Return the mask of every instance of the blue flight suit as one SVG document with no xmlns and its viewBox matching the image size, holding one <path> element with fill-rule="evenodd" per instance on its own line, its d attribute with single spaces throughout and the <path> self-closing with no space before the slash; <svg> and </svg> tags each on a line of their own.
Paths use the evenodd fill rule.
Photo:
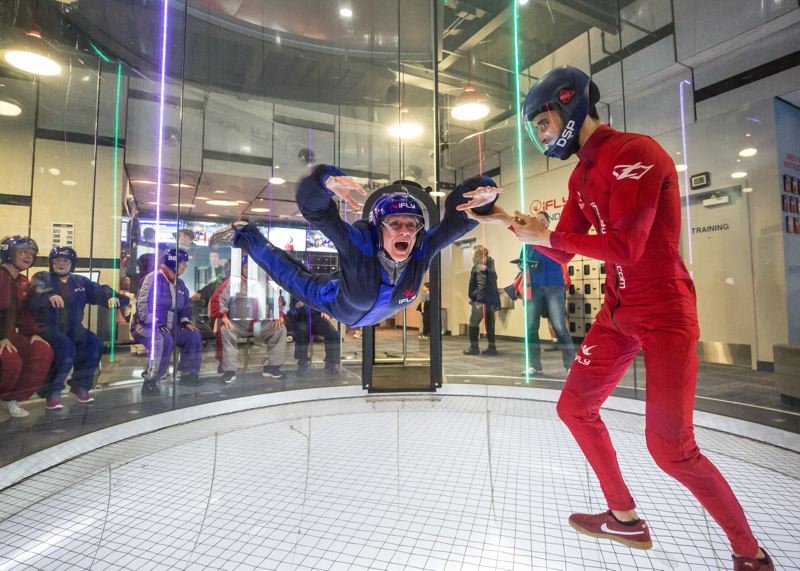
<svg viewBox="0 0 800 571">
<path fill-rule="evenodd" d="M 427 270 L 436 254 L 477 226 L 478 222 L 470 219 L 455 207 L 469 201 L 463 193 L 484 186 L 497 186 L 490 177 L 478 176 L 465 180 L 447 196 L 443 220 L 417 238 L 418 247 L 413 251 L 402 273 L 393 285 L 378 258 L 379 237 L 366 221 L 360 220 L 350 224 L 341 219 L 333 193 L 323 185 L 328 176 L 344 176 L 340 169 L 327 165 L 320 165 L 297 186 L 296 201 L 303 215 L 313 228 L 321 231 L 334 243 L 340 258 L 340 270 L 326 274 L 313 274 L 301 264 L 263 237 L 253 224 L 235 230 L 233 245 L 242 248 L 281 286 L 294 296 L 318 311 L 332 316 L 340 322 L 357 327 L 374 325 L 392 316 L 415 301 Z M 479 214 L 489 213 L 492 203 L 473 210 Z"/>
<path fill-rule="evenodd" d="M 69 383 L 71 387 L 91 390 L 95 372 L 100 361 L 103 348 L 101 339 L 83 326 L 84 312 L 86 304 L 107 306 L 108 300 L 113 297 L 119 297 L 121 307 L 130 303 L 127 297 L 118 295 L 108 286 L 98 284 L 83 276 L 71 274 L 64 279 L 54 272 L 38 272 L 32 279 L 33 293 L 29 301 L 29 308 L 43 332 L 42 336 L 51 346 L 55 356 L 42 392 L 46 396 L 61 394 L 70 370 L 74 369 Z M 53 307 L 50 303 L 50 297 L 60 295 L 64 301 L 64 308 Z"/>
</svg>

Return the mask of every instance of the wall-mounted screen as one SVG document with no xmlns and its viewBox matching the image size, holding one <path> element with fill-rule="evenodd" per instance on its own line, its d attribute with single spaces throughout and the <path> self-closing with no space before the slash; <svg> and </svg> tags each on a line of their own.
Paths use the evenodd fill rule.
<svg viewBox="0 0 800 571">
<path fill-rule="evenodd" d="M 306 251 L 306 228 L 277 227 L 273 226 L 268 230 L 268 239 L 274 245 L 286 251 Z"/>
<path fill-rule="evenodd" d="M 331 240 L 324 235 L 320 230 L 309 229 L 306 236 L 306 247 L 307 251 L 318 252 L 327 252 L 336 253 L 336 250 Z"/>
</svg>

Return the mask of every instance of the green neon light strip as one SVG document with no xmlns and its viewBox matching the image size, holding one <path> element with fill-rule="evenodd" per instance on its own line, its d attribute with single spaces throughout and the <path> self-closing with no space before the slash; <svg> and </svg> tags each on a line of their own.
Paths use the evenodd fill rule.
<svg viewBox="0 0 800 571">
<path fill-rule="evenodd" d="M 114 234 L 113 245 L 114 250 L 112 272 L 112 283 L 115 284 L 114 291 L 119 287 L 117 261 L 119 257 L 119 248 L 121 237 L 119 234 L 120 230 L 120 225 L 118 211 L 119 206 L 118 201 L 118 163 L 119 141 L 119 118 L 121 86 L 122 64 L 118 61 L 117 66 L 116 100 L 115 115 L 113 173 L 114 178 L 113 189 L 113 210 L 112 214 Z M 117 311 L 111 311 L 111 327 L 110 356 L 109 360 L 113 364 L 115 356 L 116 321 Z"/>
<path fill-rule="evenodd" d="M 111 61 L 94 43 L 90 41 L 90 44 L 93 49 L 97 54 L 99 56 L 106 62 L 111 64 Z"/>
<path fill-rule="evenodd" d="M 518 28 L 519 22 L 519 9 L 518 0 L 511 0 L 513 7 L 513 31 L 514 53 L 515 88 L 516 110 L 517 108 L 516 119 L 517 158 L 519 182 L 520 212 L 526 212 L 524 190 L 524 163 L 523 142 L 522 107 L 520 79 L 519 32 Z M 524 338 L 525 380 L 526 384 L 530 383 L 529 367 L 530 369 L 528 326 L 528 302 L 527 298 L 528 284 L 528 276 L 526 254 L 526 248 L 523 247 L 521 259 L 523 272 L 522 293 L 524 316 Z"/>
</svg>

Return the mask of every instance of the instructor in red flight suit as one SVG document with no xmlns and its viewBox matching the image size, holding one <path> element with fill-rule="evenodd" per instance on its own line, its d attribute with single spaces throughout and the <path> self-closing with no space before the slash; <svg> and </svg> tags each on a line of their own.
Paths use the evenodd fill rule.
<svg viewBox="0 0 800 571">
<path fill-rule="evenodd" d="M 529 91 L 522 111 L 530 136 L 543 155 L 564 160 L 576 151 L 579 161 L 569 179 L 569 198 L 554 232 L 549 231 L 536 218 L 516 212 L 513 218 L 496 205 L 487 216 L 470 215 L 483 222 L 506 223 L 524 243 L 530 244 L 563 264 L 577 254 L 607 261 L 608 273 L 604 306 L 578 352 L 557 406 L 558 415 L 568 426 L 599 479 L 609 510 L 599 514 L 571 514 L 569 524 L 586 535 L 614 540 L 634 548 L 649 549 L 652 543 L 647 525 L 635 513 L 635 503 L 621 473 L 607 429 L 598 412 L 640 349 L 644 350 L 647 375 L 646 406 L 646 443 L 657 465 L 688 488 L 722 528 L 731 542 L 735 571 L 773 571 L 774 564 L 754 539 L 743 510 L 726 480 L 698 448 L 693 434 L 693 411 L 698 363 L 696 348 L 699 335 L 694 284 L 678 252 L 681 220 L 678 178 L 672 159 L 653 139 L 643 135 L 619 132 L 599 122 L 595 107 L 600 91 L 585 73 L 566 65 L 547 72 Z M 592 225 L 598 234 L 586 234 Z"/>
</svg>

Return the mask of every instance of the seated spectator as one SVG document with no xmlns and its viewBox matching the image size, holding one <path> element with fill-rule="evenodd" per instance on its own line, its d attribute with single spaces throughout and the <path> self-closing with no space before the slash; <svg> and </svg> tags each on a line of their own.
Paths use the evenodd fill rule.
<svg viewBox="0 0 800 571">
<path fill-rule="evenodd" d="M 191 304 L 188 290 L 179 276 L 184 272 L 188 261 L 188 255 L 182 249 L 170 248 L 163 254 L 161 268 L 145 276 L 137 297 L 136 310 L 132 325 L 132 334 L 136 342 L 144 345 L 148 350 L 148 365 L 144 375 L 142 396 L 160 395 L 158 382 L 167 372 L 175 346 L 182 348 L 178 368 L 181 373 L 179 383 L 192 386 L 201 384 L 199 373 L 202 357 L 202 340 L 200 332 L 191 324 Z M 155 327 L 155 344 L 152 343 L 152 327 Z"/>
<path fill-rule="evenodd" d="M 315 335 L 322 336 L 325 340 L 325 371 L 329 373 L 338 373 L 341 350 L 341 344 L 338 330 L 331 322 L 329 316 L 304 305 L 302 301 L 292 298 L 286 320 L 287 328 L 291 332 L 295 345 L 294 357 L 298 362 L 298 372 L 302 373 L 307 371 L 310 367 L 309 350 L 309 345 Z"/>
<path fill-rule="evenodd" d="M 273 379 L 281 379 L 284 375 L 279 368 L 285 363 L 286 338 L 287 334 L 283 319 L 278 313 L 269 317 L 271 309 L 265 306 L 263 314 L 260 306 L 266 303 L 267 293 L 263 282 L 248 279 L 248 258 L 245 254 L 242 258 L 241 269 L 241 277 L 234 277 L 226 279 L 212 296 L 209 305 L 209 316 L 217 321 L 217 329 L 221 344 L 220 367 L 222 374 L 219 381 L 227 385 L 234 381 L 239 367 L 237 339 L 250 335 L 266 342 L 267 352 L 262 370 L 262 376 Z M 248 292 L 259 292 L 253 296 L 248 296 Z"/>
<path fill-rule="evenodd" d="M 103 305 L 111 309 L 129 304 L 129 298 L 120 296 L 109 287 L 97 284 L 83 276 L 72 274 L 77 264 L 77 252 L 71 247 L 56 247 L 48 254 L 50 272 L 38 272 L 33 279 L 33 293 L 29 301 L 29 307 L 47 342 L 51 345 L 55 356 L 45 384 L 39 391 L 46 400 L 46 409 L 51 410 L 63 408 L 61 394 L 70 371 L 74 371 L 69 382 L 71 394 L 80 402 L 89 403 L 95 400 L 90 394 L 96 370 L 100 361 L 103 347 L 99 337 L 83 326 L 85 304 Z"/>
<path fill-rule="evenodd" d="M 18 235 L 3 238 L 0 242 L 0 315 L 0 399 L 11 416 L 17 418 L 27 417 L 29 413 L 17 403 L 26 400 L 43 384 L 53 359 L 53 352 L 48 343 L 40 336 L 41 332 L 27 306 L 27 298 L 30 294 L 30 281 L 21 273 L 30 268 L 38 252 L 38 246 L 33 239 Z"/>
</svg>

